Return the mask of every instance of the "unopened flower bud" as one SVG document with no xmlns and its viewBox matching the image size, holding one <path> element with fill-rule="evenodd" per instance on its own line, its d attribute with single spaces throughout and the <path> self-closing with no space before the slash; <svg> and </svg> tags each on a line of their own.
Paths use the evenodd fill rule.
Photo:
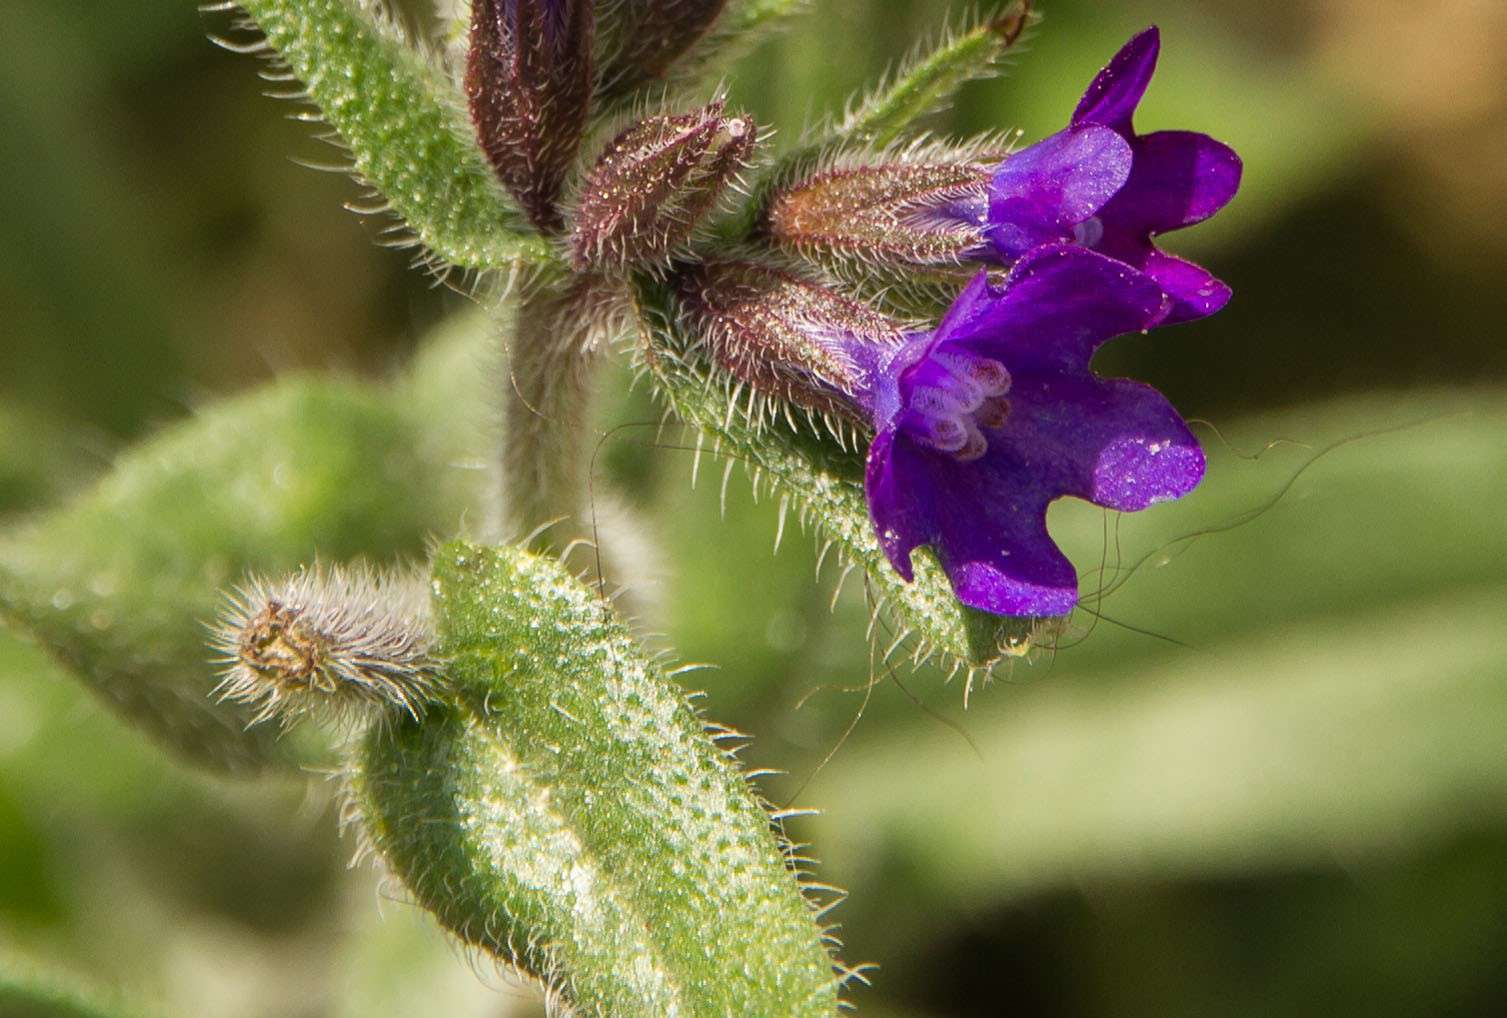
<svg viewBox="0 0 1507 1018">
<path fill-rule="evenodd" d="M 711 262 L 688 270 L 678 281 L 678 294 L 687 325 L 719 369 L 756 391 L 774 413 L 787 403 L 830 418 L 866 422 L 868 360 L 882 359 L 905 341 L 900 324 L 820 284 L 763 264 L 741 262 Z"/>
<path fill-rule="evenodd" d="M 363 570 L 306 570 L 279 582 L 250 581 L 230 598 L 213 631 L 212 644 L 225 668 L 217 692 L 221 698 L 257 707 L 256 722 L 280 715 L 285 721 L 309 712 L 339 718 L 370 707 L 396 709 L 417 718 L 440 689 L 427 591 L 422 582 L 405 582 Z"/>
<path fill-rule="evenodd" d="M 954 161 L 896 162 L 875 165 L 831 168 L 776 190 L 767 206 L 763 227 L 772 243 L 821 260 L 834 257 L 878 264 L 953 265 L 986 245 L 984 232 L 991 170 L 973 157 Z"/>
<path fill-rule="evenodd" d="M 693 229 L 735 181 L 748 162 L 757 141 L 757 128 L 750 118 L 726 116 L 720 99 L 699 110 L 681 115 L 654 115 L 637 122 L 610 143 L 587 178 L 576 210 L 572 257 L 577 269 L 604 268 L 664 261 L 691 236 Z"/>
<path fill-rule="evenodd" d="M 605 55 L 601 62 L 599 77 L 601 91 L 608 95 L 622 94 L 646 83 L 665 78 L 675 62 L 709 30 L 727 4 L 727 0 L 626 0 L 604 10 L 601 16 Z"/>
<path fill-rule="evenodd" d="M 559 230 L 562 222 L 557 203 L 563 183 L 578 150 L 590 110 L 592 87 L 593 0 L 474 0 L 465 85 L 472 120 L 482 147 L 497 174 L 536 226 L 547 231 Z"/>
</svg>

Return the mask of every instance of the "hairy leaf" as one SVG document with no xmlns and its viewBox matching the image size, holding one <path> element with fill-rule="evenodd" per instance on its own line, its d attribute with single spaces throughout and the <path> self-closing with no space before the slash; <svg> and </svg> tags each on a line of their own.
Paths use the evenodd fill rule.
<svg viewBox="0 0 1507 1018">
<path fill-rule="evenodd" d="M 250 771 L 291 755 L 292 742 L 279 742 L 276 725 L 247 729 L 248 712 L 210 699 L 214 678 L 203 624 L 215 616 L 222 588 L 239 582 L 248 571 L 277 574 L 320 559 L 419 557 L 430 534 L 453 532 L 471 501 L 481 473 L 456 469 L 466 453 L 465 429 L 454 418 L 431 414 L 430 386 L 459 406 L 480 396 L 465 387 L 476 375 L 456 371 L 465 361 L 444 345 L 444 372 L 423 369 L 424 384 L 387 386 L 303 377 L 288 378 L 264 390 L 215 406 L 126 453 L 99 484 L 70 503 L 0 537 L 0 618 L 30 634 L 120 713 L 192 761 L 221 770 Z"/>
<path fill-rule="evenodd" d="M 717 36 L 730 40 L 770 29 L 778 22 L 799 12 L 806 6 L 808 0 L 731 0 L 716 29 Z"/>
<path fill-rule="evenodd" d="M 807 9 L 810 0 L 730 0 L 710 28 L 669 70 L 669 79 L 691 79 L 709 72 L 724 73 L 729 64 L 780 27 L 789 19 Z"/>
<path fill-rule="evenodd" d="M 0 516 L 35 508 L 62 494 L 81 476 L 87 476 L 90 465 L 80 442 L 72 441 L 67 432 L 58 422 L 14 405 L 0 405 Z"/>
<path fill-rule="evenodd" d="M 425 720 L 378 727 L 369 734 L 352 780 L 354 800 L 373 843 L 419 901 L 456 935 L 538 978 L 584 1015 L 834 1015 L 839 984 L 817 923 L 762 806 L 727 751 L 714 744 L 681 692 L 634 642 L 610 608 L 555 561 L 515 549 L 483 549 L 455 542 L 438 553 L 433 576 L 441 647 L 456 694 L 455 707 Z"/>
<path fill-rule="evenodd" d="M 834 131 L 832 140 L 880 149 L 896 141 L 920 119 L 942 107 L 962 85 L 995 72 L 999 60 L 1015 45 L 1028 20 L 1030 3 L 1017 1 L 1004 10 L 978 19 L 961 30 L 947 32 L 935 49 L 919 56 L 895 76 L 894 80 L 857 106 Z"/>
<path fill-rule="evenodd" d="M 264 33 L 269 46 L 303 84 L 308 95 L 350 150 L 356 172 L 379 192 L 425 246 L 442 262 L 473 269 L 508 268 L 519 262 L 548 266 L 558 259 L 549 243 L 530 232 L 500 188 L 471 132 L 452 83 L 372 7 L 353 0 L 246 0 L 241 4 Z"/>
</svg>

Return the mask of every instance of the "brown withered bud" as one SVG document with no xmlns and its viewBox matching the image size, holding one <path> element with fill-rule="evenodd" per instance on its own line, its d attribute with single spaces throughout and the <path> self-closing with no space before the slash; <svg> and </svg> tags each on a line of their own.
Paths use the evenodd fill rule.
<svg viewBox="0 0 1507 1018">
<path fill-rule="evenodd" d="M 278 581 L 252 579 L 227 601 L 210 639 L 224 668 L 217 692 L 222 699 L 248 704 L 256 709 L 255 722 L 278 716 L 286 722 L 308 712 L 335 719 L 357 718 L 372 708 L 399 711 L 417 718 L 440 691 L 439 664 L 430 651 L 435 641 L 426 584 L 413 578 L 381 575 L 364 569 L 312 569 Z"/>
<path fill-rule="evenodd" d="M 857 359 L 878 356 L 905 341 L 901 324 L 820 284 L 783 270 L 752 262 L 730 261 L 701 264 L 688 270 L 677 279 L 677 293 L 686 325 L 720 369 L 768 399 L 766 406 L 794 405 L 824 416 L 862 425 L 868 419 L 862 405 L 869 396 Z"/>
<path fill-rule="evenodd" d="M 603 49 L 598 78 L 601 93 L 608 96 L 619 95 L 650 82 L 664 79 L 678 59 L 706 34 L 727 5 L 727 0 L 619 0 L 615 5 L 604 7 L 601 14 Z"/>
<path fill-rule="evenodd" d="M 608 146 L 586 179 L 576 211 L 571 254 L 577 270 L 614 268 L 663 261 L 689 239 L 695 227 L 733 183 L 750 158 L 757 142 L 757 129 L 751 118 L 726 116 L 723 100 L 687 114 L 649 116 L 621 133 Z"/>
<path fill-rule="evenodd" d="M 579 148 L 590 110 L 593 84 L 593 0 L 473 0 L 465 88 L 474 128 L 492 167 L 535 225 L 547 232 L 559 231 L 563 221 L 558 206 L 561 189 Z"/>
<path fill-rule="evenodd" d="M 870 262 L 934 266 L 954 265 L 971 251 L 984 245 L 983 227 L 987 208 L 990 169 L 982 160 L 965 158 L 954 161 L 903 162 L 829 169 L 775 190 L 767 205 L 762 229 L 774 244 L 814 257 L 833 256 Z"/>
</svg>

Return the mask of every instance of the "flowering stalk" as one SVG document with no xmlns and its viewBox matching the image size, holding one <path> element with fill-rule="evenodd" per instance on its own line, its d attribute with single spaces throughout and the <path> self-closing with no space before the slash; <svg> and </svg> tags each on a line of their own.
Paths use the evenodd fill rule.
<svg viewBox="0 0 1507 1018">
<path fill-rule="evenodd" d="M 812 526 L 823 543 L 822 562 L 835 553 L 845 577 L 853 567 L 862 568 L 874 613 L 872 632 L 883 635 L 885 659 L 906 649 L 916 664 L 935 655 L 951 670 L 986 676 L 1000 661 L 1028 654 L 1038 633 L 1052 625 L 1049 621 L 996 615 L 976 610 L 957 600 L 936 559 L 923 551 L 915 556 L 913 580 L 908 582 L 891 567 L 875 536 L 863 488 L 864 462 L 851 443 L 858 437 L 850 418 L 813 420 L 823 434 L 797 426 L 800 421 L 781 399 L 756 399 L 750 412 L 750 393 L 729 379 L 733 372 L 708 362 L 708 348 L 694 318 L 666 285 L 642 278 L 636 292 L 642 328 L 639 352 L 642 365 L 675 414 L 731 456 L 729 465 L 744 464 L 759 491 L 765 488 L 779 502 L 781 514 L 791 509 Z M 745 286 L 759 278 L 739 267 L 732 276 Z M 810 366 L 786 363 L 792 379 L 810 371 Z M 819 299 L 808 290 L 795 303 L 808 306 Z M 728 306 L 737 302 L 724 297 L 709 301 L 709 306 Z M 763 274 L 765 282 L 788 278 L 787 274 Z M 746 303 L 763 309 L 771 303 L 758 300 Z M 696 283 L 683 279 L 678 286 L 696 289 Z M 842 401 L 851 413 L 862 413 L 848 401 Z"/>
<path fill-rule="evenodd" d="M 516 536 L 536 531 L 540 547 L 561 548 L 572 540 L 591 535 L 587 511 L 587 472 L 590 452 L 588 423 L 593 391 L 592 374 L 600 353 L 580 304 L 591 295 L 577 291 L 562 293 L 540 287 L 524 289 L 514 305 L 508 336 L 502 397 L 504 409 L 500 501 L 505 510 L 501 532 Z"/>
<path fill-rule="evenodd" d="M 1128 512 L 1187 493 L 1203 475 L 1203 453 L 1178 416 L 1157 392 L 1135 383 L 1100 380 L 1088 370 L 1093 350 L 1117 334 L 1148 330 L 1165 317 L 1164 297 L 1153 280 L 1118 261 L 1068 245 L 1048 245 L 1022 259 L 998 289 L 981 272 L 934 330 L 905 332 L 897 325 L 861 321 L 838 296 L 813 297 L 820 287 L 752 266 L 699 269 L 684 288 L 713 360 L 773 399 L 805 406 L 836 405 L 866 424 L 872 435 L 864 485 L 878 538 L 893 568 L 908 581 L 915 577 L 910 554 L 922 544 L 934 547 L 960 601 L 980 610 L 1006 616 L 1055 616 L 1069 613 L 1076 601 L 1077 574 L 1050 539 L 1045 524 L 1047 505 L 1065 494 Z M 763 276 L 764 297 L 757 311 L 743 295 L 748 279 Z M 780 330 L 761 325 L 770 315 L 783 319 Z"/>
</svg>

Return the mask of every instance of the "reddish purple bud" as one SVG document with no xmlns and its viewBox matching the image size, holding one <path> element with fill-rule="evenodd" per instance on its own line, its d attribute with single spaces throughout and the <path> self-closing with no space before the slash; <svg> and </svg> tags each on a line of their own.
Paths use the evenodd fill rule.
<svg viewBox="0 0 1507 1018">
<path fill-rule="evenodd" d="M 751 262 L 715 262 L 697 266 L 678 279 L 678 293 L 686 323 L 720 369 L 778 405 L 786 404 L 860 423 L 867 423 L 868 382 L 873 369 L 865 362 L 883 360 L 905 341 L 902 325 L 819 284 L 782 270 Z"/>
<path fill-rule="evenodd" d="M 590 109 L 592 82 L 593 3 L 589 0 L 474 0 L 465 87 L 473 123 L 484 151 L 498 175 L 539 229 L 554 232 L 563 225 L 557 199 L 577 153 Z"/>
<path fill-rule="evenodd" d="M 675 62 L 706 34 L 726 6 L 727 0 L 622 0 L 602 14 L 605 55 L 602 60 L 599 78 L 604 94 L 620 94 L 647 83 L 665 78 Z"/>
<path fill-rule="evenodd" d="M 983 226 L 988 201 L 990 169 L 981 159 L 961 158 L 955 161 L 902 162 L 830 169 L 776 190 L 766 208 L 764 229 L 772 243 L 818 258 L 833 256 L 873 262 L 921 265 L 951 265 L 986 245 Z"/>
<path fill-rule="evenodd" d="M 687 115 L 652 115 L 629 128 L 610 143 L 587 178 L 576 211 L 572 253 L 576 269 L 607 268 L 663 261 L 689 239 L 696 225 L 730 187 L 747 164 L 757 141 L 757 128 L 748 117 L 727 117 L 721 99 Z"/>
</svg>

